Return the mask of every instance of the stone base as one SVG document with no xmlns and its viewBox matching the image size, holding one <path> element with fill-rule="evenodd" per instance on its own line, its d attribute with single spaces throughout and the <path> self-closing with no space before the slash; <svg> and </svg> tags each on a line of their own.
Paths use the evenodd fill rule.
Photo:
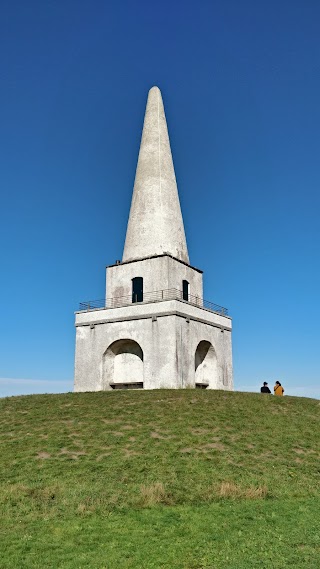
<svg viewBox="0 0 320 569">
<path fill-rule="evenodd" d="M 132 388 L 142 383 L 144 389 L 171 388 L 201 388 L 233 390 L 231 338 L 231 319 L 182 301 L 175 300 L 145 304 L 136 304 L 124 307 L 76 313 L 76 346 L 74 391 L 92 391 L 118 389 L 122 384 Z"/>
</svg>

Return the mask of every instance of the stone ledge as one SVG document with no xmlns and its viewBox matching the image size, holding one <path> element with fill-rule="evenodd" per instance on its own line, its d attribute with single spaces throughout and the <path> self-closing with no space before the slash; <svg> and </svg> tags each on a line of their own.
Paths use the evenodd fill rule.
<svg viewBox="0 0 320 569">
<path fill-rule="evenodd" d="M 107 265 L 106 268 L 118 267 L 119 266 L 142 261 L 147 260 L 163 257 L 168 257 L 192 269 L 201 274 L 203 274 L 203 271 L 178 258 L 168 253 L 165 253 L 161 254 L 157 254 L 144 257 L 141 257 L 132 259 L 125 261 L 120 261 L 119 263 L 115 263 L 110 265 Z"/>
<path fill-rule="evenodd" d="M 96 325 L 109 324 L 113 323 L 131 321 L 136 320 L 155 319 L 163 317 L 172 316 L 176 316 L 184 318 L 185 320 L 199 322 L 221 329 L 221 331 L 231 331 L 231 327 L 222 325 L 203 319 L 192 316 L 188 314 L 176 311 L 168 311 L 168 312 L 148 314 L 147 315 L 131 316 L 123 317 L 119 318 L 107 319 L 91 321 L 87 321 L 75 324 L 75 327 L 88 326 L 94 327 Z"/>
</svg>

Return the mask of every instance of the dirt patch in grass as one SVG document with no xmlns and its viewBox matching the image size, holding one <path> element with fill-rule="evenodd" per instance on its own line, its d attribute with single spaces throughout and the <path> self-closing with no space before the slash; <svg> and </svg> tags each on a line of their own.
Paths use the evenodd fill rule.
<svg viewBox="0 0 320 569">
<path fill-rule="evenodd" d="M 202 449 L 202 450 L 207 449 L 215 449 L 221 451 L 227 450 L 226 449 L 226 448 L 222 443 L 218 442 L 210 442 L 212 443 L 207 443 Z"/>
<path fill-rule="evenodd" d="M 142 453 L 139 453 L 129 448 L 125 448 L 123 449 L 124 455 L 127 458 L 135 456 L 138 456 Z"/>
<path fill-rule="evenodd" d="M 271 412 L 274 415 L 287 414 L 288 411 L 287 410 L 285 407 L 280 407 L 276 408 L 273 408 Z"/>
<path fill-rule="evenodd" d="M 238 461 L 234 459 L 229 459 L 228 458 L 227 463 L 237 468 L 241 468 L 245 465 L 243 463 Z"/>
<path fill-rule="evenodd" d="M 65 448 L 62 448 L 60 451 L 59 455 L 65 455 L 69 458 L 73 459 L 74 460 L 78 459 L 81 456 L 83 456 L 87 454 L 85 451 L 76 451 L 72 450 L 72 451 Z"/>
<path fill-rule="evenodd" d="M 51 454 L 47 452 L 43 451 L 40 452 L 39 451 L 36 458 L 41 459 L 47 459 L 51 458 Z"/>
<path fill-rule="evenodd" d="M 78 505 L 77 512 L 79 514 L 91 514 L 93 509 L 87 506 L 89 505 L 81 503 Z"/>
<path fill-rule="evenodd" d="M 150 437 L 154 439 L 158 439 L 165 440 L 171 438 L 170 436 L 165 436 L 158 434 L 160 433 L 155 432 L 151 432 L 150 435 Z"/>
<path fill-rule="evenodd" d="M 218 495 L 222 498 L 237 499 L 256 499 L 267 498 L 268 490 L 266 486 L 258 486 L 256 487 L 252 486 L 245 488 L 240 485 L 233 482 L 222 482 L 218 491 Z"/>
<path fill-rule="evenodd" d="M 230 434 L 229 436 L 228 434 L 228 439 L 232 442 L 238 442 L 241 438 L 241 436 L 237 434 Z"/>
<path fill-rule="evenodd" d="M 166 491 L 164 486 L 162 482 L 158 482 L 148 485 L 141 485 L 140 490 L 141 496 L 140 503 L 142 507 L 150 507 L 154 506 L 158 504 L 170 504 L 171 502 L 170 495 Z"/>
<path fill-rule="evenodd" d="M 105 458 L 105 457 L 109 457 L 112 453 L 110 452 L 107 452 L 103 453 L 97 456 L 96 461 L 99 462 Z"/>
</svg>

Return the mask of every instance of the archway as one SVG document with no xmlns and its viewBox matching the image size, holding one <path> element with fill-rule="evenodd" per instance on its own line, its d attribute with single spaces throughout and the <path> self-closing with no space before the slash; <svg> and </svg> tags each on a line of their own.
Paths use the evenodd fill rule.
<svg viewBox="0 0 320 569">
<path fill-rule="evenodd" d="M 198 345 L 195 354 L 195 386 L 199 388 L 217 388 L 218 379 L 217 360 L 215 351 L 211 343 L 207 341 L 201 341 Z"/>
<path fill-rule="evenodd" d="M 122 339 L 112 343 L 105 352 L 104 361 L 105 359 L 105 371 L 106 383 L 108 384 L 114 389 L 143 388 L 143 351 L 138 343 L 129 339 Z"/>
</svg>

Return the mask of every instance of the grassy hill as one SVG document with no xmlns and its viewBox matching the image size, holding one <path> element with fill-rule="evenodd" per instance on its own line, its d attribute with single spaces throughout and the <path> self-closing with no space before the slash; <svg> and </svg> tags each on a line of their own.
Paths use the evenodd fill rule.
<svg viewBox="0 0 320 569">
<path fill-rule="evenodd" d="M 79 569 L 151 568 L 160 569 L 218 569 L 283 568 L 295 564 L 296 568 L 320 568 L 320 458 L 319 433 L 320 402 L 312 399 L 197 390 L 159 390 L 13 397 L 0 400 L 1 479 L 0 508 L 1 569 L 48 568 Z"/>
</svg>

